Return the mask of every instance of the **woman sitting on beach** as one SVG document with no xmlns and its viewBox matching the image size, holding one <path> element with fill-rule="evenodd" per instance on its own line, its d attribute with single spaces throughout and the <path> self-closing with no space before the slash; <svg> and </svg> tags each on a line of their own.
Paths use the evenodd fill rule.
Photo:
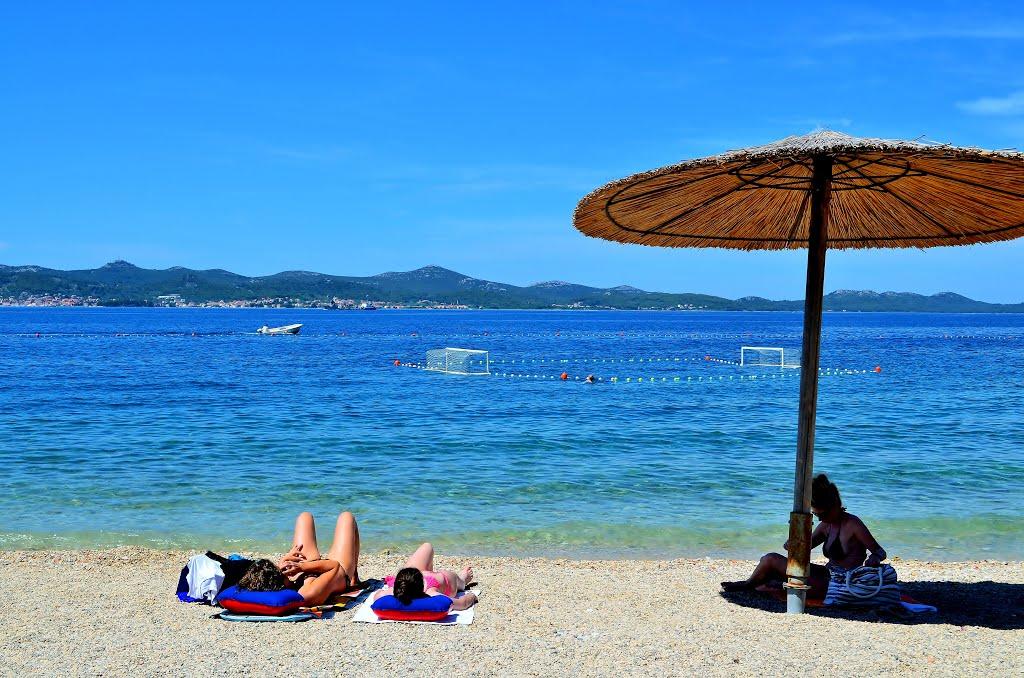
<svg viewBox="0 0 1024 678">
<path fill-rule="evenodd" d="M 473 581 L 473 571 L 471 567 L 466 567 L 458 574 L 450 570 L 434 570 L 434 549 L 431 543 L 424 543 L 410 556 L 405 565 L 395 576 L 389 576 L 384 579 L 387 586 L 374 594 L 373 600 L 388 595 L 393 595 L 401 601 L 403 605 L 409 605 L 412 600 L 425 597 L 442 595 L 452 599 L 451 611 L 458 611 L 467 609 L 477 602 L 477 596 L 470 592 L 456 599 L 457 594 L 462 591 Z"/>
<path fill-rule="evenodd" d="M 358 559 L 360 547 L 358 527 L 354 515 L 347 511 L 340 514 L 337 520 L 333 541 L 326 558 L 322 558 L 317 543 L 314 520 L 312 514 L 304 512 L 297 517 L 291 551 L 285 554 L 277 565 L 266 559 L 256 560 L 238 583 L 239 588 L 256 591 L 272 591 L 290 588 L 297 590 L 309 606 L 321 605 L 333 595 L 359 588 L 361 584 L 358 574 Z"/>
<path fill-rule="evenodd" d="M 842 503 L 837 486 L 829 480 L 825 474 L 819 474 L 814 478 L 812 488 L 811 511 L 820 521 L 812 535 L 811 548 L 824 544 L 823 553 L 828 560 L 827 567 L 811 563 L 808 583 L 810 587 L 808 598 L 824 598 L 828 588 L 830 568 L 852 569 L 864 565 L 876 568 L 887 556 L 885 551 L 874 538 L 864 523 L 856 516 L 847 512 Z M 749 590 L 765 587 L 776 587 L 786 580 L 787 556 L 777 553 L 769 553 L 761 558 L 753 573 L 746 580 L 720 583 L 726 592 Z M 783 547 L 788 550 L 788 542 Z"/>
</svg>

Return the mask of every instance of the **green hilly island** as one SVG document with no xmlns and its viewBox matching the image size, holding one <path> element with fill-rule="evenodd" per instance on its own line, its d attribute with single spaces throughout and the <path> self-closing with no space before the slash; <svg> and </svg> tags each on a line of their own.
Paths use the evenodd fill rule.
<svg viewBox="0 0 1024 678">
<path fill-rule="evenodd" d="M 98 305 L 148 306 L 153 305 L 213 305 L 312 306 L 350 308 L 368 304 L 411 307 L 462 306 L 473 308 L 548 309 L 554 308 L 777 311 L 802 309 L 802 300 L 773 300 L 752 296 L 734 299 L 695 293 L 650 292 L 627 286 L 598 288 L 554 280 L 523 286 L 478 279 L 433 265 L 406 272 L 388 272 L 366 277 L 330 275 L 305 271 L 288 271 L 266 276 L 245 276 L 220 269 L 198 270 L 176 267 L 161 270 L 141 268 L 124 261 L 115 261 L 95 269 L 60 270 L 34 266 L 0 266 L 0 300 L 7 304 L 31 303 L 56 305 L 66 301 Z M 839 290 L 825 296 L 824 308 L 831 311 L 981 312 L 1024 312 L 1024 304 L 996 304 L 973 300 L 950 291 L 929 296 L 911 293 Z"/>
</svg>

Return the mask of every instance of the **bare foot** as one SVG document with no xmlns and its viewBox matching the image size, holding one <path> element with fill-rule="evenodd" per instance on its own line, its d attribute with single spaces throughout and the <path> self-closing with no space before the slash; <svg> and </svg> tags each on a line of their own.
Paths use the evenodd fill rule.
<svg viewBox="0 0 1024 678">
<path fill-rule="evenodd" d="M 348 581 L 348 591 L 359 589 L 360 591 L 363 587 L 363 584 L 359 577 L 358 570 L 356 569 L 353 575 Z"/>
<path fill-rule="evenodd" d="M 474 573 L 472 567 L 468 566 L 461 571 L 460 576 L 462 580 L 463 586 L 463 590 L 469 584 L 473 581 Z"/>
<path fill-rule="evenodd" d="M 720 582 L 723 591 L 728 592 L 736 592 L 749 590 L 753 587 L 745 580 L 741 581 L 727 582 Z"/>
</svg>

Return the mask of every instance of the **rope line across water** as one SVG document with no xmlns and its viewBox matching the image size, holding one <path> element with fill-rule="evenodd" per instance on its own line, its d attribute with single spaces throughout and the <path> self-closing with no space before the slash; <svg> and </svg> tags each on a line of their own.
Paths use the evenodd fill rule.
<svg viewBox="0 0 1024 678">
<path fill-rule="evenodd" d="M 790 379 L 799 376 L 799 371 L 787 370 L 767 374 L 702 376 L 631 376 L 627 377 L 615 376 L 606 377 L 593 375 L 595 382 L 620 384 L 627 383 L 709 383 L 718 383 L 730 381 L 760 381 Z M 543 381 L 585 381 L 588 375 L 557 375 L 515 372 L 491 372 L 488 376 L 512 379 L 525 379 Z M 819 368 L 819 377 L 831 377 L 873 374 L 872 370 L 859 370 L 843 368 Z M 400 362 L 398 366 L 426 371 L 439 372 L 444 371 L 432 369 L 421 363 L 407 362 Z"/>
</svg>

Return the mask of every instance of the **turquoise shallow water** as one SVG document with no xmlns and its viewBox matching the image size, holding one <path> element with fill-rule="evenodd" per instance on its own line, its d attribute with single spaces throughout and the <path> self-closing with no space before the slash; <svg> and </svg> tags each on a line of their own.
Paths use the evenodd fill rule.
<svg viewBox="0 0 1024 678">
<path fill-rule="evenodd" d="M 780 346 L 799 353 L 801 317 L 794 313 L 541 312 L 332 312 L 305 310 L 121 309 L 0 309 L 0 548 L 87 547 L 130 543 L 193 548 L 282 548 L 298 510 L 312 509 L 326 532 L 332 515 L 346 507 L 358 514 L 366 548 L 397 547 L 428 538 L 449 552 L 536 555 L 664 557 L 695 555 L 750 556 L 782 546 L 791 496 L 799 371 L 740 367 L 703 358 L 738 359 L 740 345 Z M 822 367 L 858 371 L 821 377 L 815 469 L 827 471 L 840 486 L 848 508 L 865 519 L 892 555 L 931 558 L 1024 558 L 1024 315 L 825 314 Z M 427 349 L 448 346 L 489 349 L 495 372 L 532 377 L 457 377 L 392 366 L 393 360 L 422 361 Z M 257 326 L 305 322 L 300 337 L 261 337 L 252 333 Z M 619 383 L 594 385 L 546 379 L 564 370 L 574 376 L 618 377 Z"/>
</svg>

